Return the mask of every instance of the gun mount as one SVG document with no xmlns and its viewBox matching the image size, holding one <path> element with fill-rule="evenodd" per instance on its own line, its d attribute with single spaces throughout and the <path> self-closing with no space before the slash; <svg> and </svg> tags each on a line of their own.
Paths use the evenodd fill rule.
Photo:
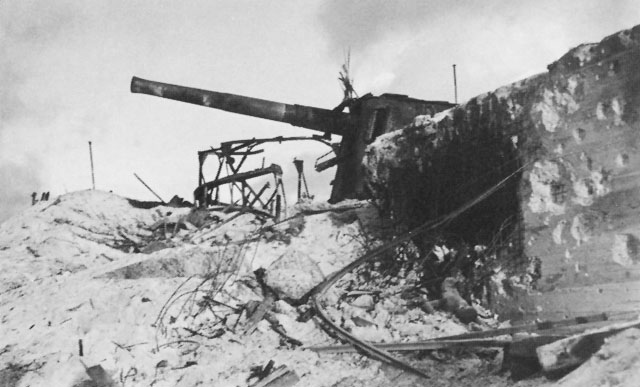
<svg viewBox="0 0 640 387">
<path fill-rule="evenodd" d="M 348 198 L 365 199 L 369 197 L 369 193 L 364 183 L 364 176 L 361 164 L 366 146 L 372 142 L 379 136 L 407 125 L 418 115 L 431 115 L 456 105 L 445 101 L 425 101 L 398 94 L 383 94 L 377 97 L 369 94 L 356 99 L 345 101 L 332 110 L 300 105 L 294 105 L 237 95 L 199 89 L 151 81 L 133 77 L 131 84 L 131 93 L 141 93 L 246 115 L 287 123 L 296 126 L 325 133 L 327 138 L 332 134 L 343 136 L 335 158 L 326 162 L 326 165 L 338 165 L 329 202 L 335 203 Z M 349 113 L 343 112 L 348 107 Z"/>
</svg>

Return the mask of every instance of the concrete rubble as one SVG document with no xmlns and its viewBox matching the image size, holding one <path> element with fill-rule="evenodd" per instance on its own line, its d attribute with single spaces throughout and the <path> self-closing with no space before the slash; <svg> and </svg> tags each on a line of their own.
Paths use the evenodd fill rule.
<svg viewBox="0 0 640 387">
<path fill-rule="evenodd" d="M 189 217 L 190 210 L 159 206 L 151 209 L 134 208 L 126 199 L 99 191 L 84 191 L 64 195 L 49 203 L 41 203 L 0 225 L 2 277 L 0 358 L 3 381 L 16 377 L 16 386 L 79 386 L 91 379 L 86 370 L 99 364 L 118 385 L 186 386 L 205 382 L 220 385 L 246 385 L 251 366 L 265 365 L 270 359 L 295 371 L 304 385 L 336 385 L 355 378 L 378 386 L 389 382 L 390 373 L 357 355 L 320 355 L 287 342 L 270 326 L 275 322 L 286 335 L 308 346 L 334 343 L 313 320 L 300 320 L 300 309 L 291 304 L 327 275 L 348 263 L 363 251 L 364 245 L 352 241 L 361 237 L 355 209 L 350 216 L 335 216 L 332 212 L 297 217 L 277 225 L 253 215 L 210 214 L 215 220 L 199 229 L 194 226 L 175 227 Z M 336 316 L 357 333 L 377 341 L 401 337 L 413 338 L 464 332 L 467 328 L 444 314 L 403 316 L 392 312 L 403 303 L 392 298 L 374 305 L 369 297 L 348 298 Z M 260 268 L 267 269 L 266 284 L 272 283 L 280 299 L 271 308 L 269 319 L 258 321 L 252 334 L 241 335 L 241 328 L 251 319 L 241 309 L 252 302 L 259 304 L 264 297 L 252 272 Z M 162 241 L 162 248 L 143 254 L 145 247 Z M 368 335 L 360 320 L 377 327 Z M 304 257 L 307 267 L 291 258 Z"/>
<path fill-rule="evenodd" d="M 278 225 L 254 215 L 214 212 L 203 226 L 174 227 L 189 218 L 191 210 L 159 206 L 151 209 L 134 208 L 127 199 L 99 191 L 84 191 L 61 196 L 52 203 L 39 204 L 0 226 L 2 275 L 4 284 L 0 306 L 2 328 L 0 380 L 8 386 L 85 386 L 98 376 L 117 385 L 185 386 L 206 383 L 234 386 L 258 383 L 251 370 L 271 362 L 292 380 L 305 385 L 329 386 L 354 384 L 387 385 L 393 378 L 409 385 L 420 385 L 421 379 L 354 353 L 318 353 L 312 348 L 337 344 L 313 319 L 305 318 L 306 306 L 297 302 L 302 294 L 367 248 L 358 219 L 371 219 L 373 209 L 366 205 L 344 212 L 296 216 Z M 465 325 L 446 309 L 424 309 L 415 291 L 418 275 L 415 270 L 406 270 L 398 277 L 384 276 L 385 271 L 375 265 L 348 273 L 327 295 L 327 311 L 335 322 L 359 338 L 375 343 L 407 343 L 498 327 L 496 320 L 486 319 Z M 492 385 L 514 385 L 500 374 L 500 349 L 481 349 L 451 354 L 436 351 L 428 358 L 403 355 L 412 364 L 430 369 L 434 378 L 479 378 Z M 258 321 L 254 317 L 266 298 L 253 271 L 264 269 L 277 297 Z M 291 262 L 290 248 L 300 252 L 314 272 Z M 524 386 L 545 385 L 545 380 L 536 379 L 520 382 Z M 148 253 L 142 252 L 146 246 L 162 242 L 162 248 Z M 289 230 L 278 235 L 276 229 Z M 236 233 L 229 233 L 228 223 Z M 309 240 L 315 241 L 313 252 Z"/>
</svg>

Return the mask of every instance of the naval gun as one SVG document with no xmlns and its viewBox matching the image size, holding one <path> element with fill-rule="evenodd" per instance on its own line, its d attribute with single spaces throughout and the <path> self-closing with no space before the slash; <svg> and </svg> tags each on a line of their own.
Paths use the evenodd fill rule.
<svg viewBox="0 0 640 387">
<path fill-rule="evenodd" d="M 338 165 L 329 202 L 334 203 L 347 199 L 365 199 L 369 197 L 369 193 L 364 183 L 364 172 L 361 164 L 364 156 L 366 146 L 383 134 L 408 125 L 417 115 L 434 114 L 456 105 L 445 101 L 428 101 L 411 98 L 405 95 L 387 93 L 379 96 L 368 94 L 361 97 L 345 101 L 333 109 L 328 109 L 285 103 L 164 83 L 133 77 L 131 83 L 131 92 L 145 94 L 222 110 L 234 113 L 287 123 L 299 127 L 321 132 L 328 138 L 332 135 L 338 135 L 342 137 L 336 156 L 324 166 Z"/>
</svg>

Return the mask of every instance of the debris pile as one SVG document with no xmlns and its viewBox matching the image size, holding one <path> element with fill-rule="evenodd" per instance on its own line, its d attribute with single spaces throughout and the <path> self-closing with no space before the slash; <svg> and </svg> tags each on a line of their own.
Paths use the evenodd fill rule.
<svg viewBox="0 0 640 387">
<path fill-rule="evenodd" d="M 0 379 L 8 386 L 45 385 L 78 386 L 93 382 L 130 386 L 142 385 L 173 386 L 213 383 L 217 385 L 350 385 L 357 383 L 388 385 L 392 379 L 418 383 L 419 377 L 368 359 L 329 336 L 308 299 L 317 287 L 365 254 L 385 245 L 371 231 L 384 229 L 375 209 L 363 202 L 332 206 L 307 204 L 301 209 L 314 214 L 299 214 L 279 223 L 252 213 L 214 211 L 204 214 L 192 209 L 161 206 L 146 209 L 133 207 L 131 201 L 105 192 L 85 191 L 64 195 L 49 203 L 40 203 L 0 226 L 3 285 L 0 312 L 3 333 L 0 345 Z M 348 271 L 323 295 L 322 306 L 335 325 L 362 342 L 375 343 L 402 354 L 394 359 L 417 369 L 435 369 L 429 376 L 479 377 L 491 384 L 508 382 L 500 375 L 501 349 L 509 343 L 493 333 L 499 323 L 483 314 L 469 324 L 461 310 L 483 310 L 469 305 L 456 293 L 453 279 L 445 281 L 444 297 L 434 302 L 420 286 L 418 270 L 401 260 L 391 264 L 383 258 Z M 446 348 L 460 348 L 454 357 Z"/>
<path fill-rule="evenodd" d="M 133 207 L 129 200 L 101 191 L 83 191 L 62 196 L 49 203 L 40 203 L 4 223 L 0 229 L 3 285 L 0 312 L 3 330 L 0 355 L 4 375 L 17 375 L 11 370 L 20 370 L 20 385 L 76 385 L 92 378 L 99 366 L 112 380 L 127 385 L 192 385 L 200 382 L 221 385 L 247 385 L 252 367 L 263 366 L 273 359 L 275 369 L 285 365 L 308 385 L 334 384 L 352 377 L 368 380 L 382 377 L 371 367 L 354 366 L 354 358 L 338 359 L 299 348 L 333 342 L 308 315 L 304 320 L 305 306 L 295 306 L 297 301 L 327 275 L 344 266 L 362 252 L 362 245 L 352 242 L 360 237 L 355 216 L 336 218 L 330 212 L 296 217 L 278 224 L 254 214 L 213 212 L 204 216 L 191 209 L 160 206 L 146 209 Z M 253 275 L 259 268 L 266 272 L 265 276 Z M 324 373 L 326 369 L 332 369 L 330 378 Z"/>
</svg>

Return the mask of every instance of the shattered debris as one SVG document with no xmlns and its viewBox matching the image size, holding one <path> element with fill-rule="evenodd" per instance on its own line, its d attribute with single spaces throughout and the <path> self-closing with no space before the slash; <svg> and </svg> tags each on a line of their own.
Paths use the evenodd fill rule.
<svg viewBox="0 0 640 387">
<path fill-rule="evenodd" d="M 305 385 L 333 385 L 352 377 L 377 385 L 387 385 L 394 375 L 372 362 L 362 362 L 360 354 L 324 355 L 307 348 L 337 344 L 314 319 L 309 319 L 308 307 L 299 301 L 314 286 L 373 246 L 354 242 L 363 232 L 358 219 L 368 219 L 365 203 L 350 209 L 303 216 L 302 228 L 277 224 L 292 233 L 288 242 L 274 240 L 268 243 L 262 234 L 265 223 L 254 213 L 234 218 L 235 228 L 246 231 L 224 238 L 230 232 L 215 221 L 202 226 L 183 229 L 177 234 L 156 234 L 152 229 L 177 224 L 191 211 L 165 207 L 134 209 L 127 200 L 101 191 L 85 191 L 61 196 L 52 207 L 37 206 L 0 226 L 0 236 L 6 249 L 1 252 L 3 268 L 12 265 L 16 271 L 2 271 L 15 285 L 3 291 L 0 313 L 6 334 L 2 336 L 0 360 L 4 366 L 32 361 L 40 364 L 36 373 L 29 366 L 19 378 L 26 385 L 48 385 L 50 379 L 68 387 L 92 379 L 86 372 L 99 364 L 104 379 L 128 385 L 191 385 L 202 382 L 229 385 L 246 385 L 267 380 L 275 371 L 259 381 L 250 377 L 252 367 L 273 359 L 276 368 L 286 365 L 287 374 L 267 383 L 301 383 Z M 377 271 L 357 271 L 337 285 L 330 295 L 337 301 L 327 307 L 338 323 L 362 339 L 391 343 L 416 341 L 468 332 L 469 328 L 445 310 L 426 313 L 421 307 L 410 303 L 406 293 L 417 283 L 414 271 L 393 279 L 383 265 Z M 39 261 L 41 270 L 26 277 L 15 276 L 27 269 L 12 258 L 26 244 L 39 254 L 21 253 Z M 140 253 L 106 246 L 115 239 L 132 242 L 140 251 L 159 242 L 166 243 L 162 249 Z M 64 254 L 87 265 L 72 272 L 54 271 Z M 290 251 L 307 255 L 306 263 L 318 267 L 310 280 L 295 273 L 309 273 Z M 53 250 L 46 249 L 53 237 L 70 242 Z M 27 238 L 33 226 L 42 231 L 39 240 Z M 300 291 L 276 290 L 280 282 L 286 282 Z M 254 275 L 255 270 L 274 275 L 269 283 L 268 276 Z M 222 221 L 235 215 L 215 212 Z M 85 246 L 82 251 L 73 250 L 72 245 Z M 489 366 L 481 361 L 472 367 Z M 419 361 L 408 355 L 411 363 Z M 278 258 L 289 258 L 288 264 Z M 372 275 L 380 280 L 367 280 Z"/>
<path fill-rule="evenodd" d="M 258 319 L 254 332 L 243 337 L 239 334 L 248 327 L 249 317 L 241 311 L 244 304 L 261 300 L 263 295 L 253 276 L 253 270 L 262 267 L 275 271 L 270 265 L 290 247 L 309 251 L 315 259 L 328 252 L 311 252 L 323 243 L 310 245 L 310 238 L 325 238 L 325 245 L 332 241 L 334 258 L 323 261 L 324 271 L 339 267 L 346 258 L 339 242 L 342 237 L 334 232 L 322 232 L 322 227 L 335 228 L 328 214 L 319 214 L 306 221 L 306 227 L 293 236 L 290 245 L 277 241 L 268 244 L 259 236 L 264 222 L 253 214 L 245 214 L 228 222 L 231 228 L 220 227 L 215 221 L 173 233 L 174 226 L 187 218 L 191 210 L 165 207 L 136 209 L 125 199 L 99 191 L 85 191 L 58 197 L 52 205 L 37 204 L 22 215 L 5 222 L 0 230 L 2 245 L 3 282 L 1 311 L 3 329 L 10 334 L 2 335 L 2 347 L 11 348 L 0 356 L 1 364 L 30 358 L 44 364 L 38 373 L 26 372 L 20 382 L 46 386 L 51 379 L 70 386 L 86 377 L 85 370 L 79 362 L 77 343 L 82 338 L 85 365 L 98 364 L 113 378 L 134 385 L 155 381 L 161 385 L 192 385 L 198 381 L 217 384 L 243 385 L 250 371 L 241 365 L 272 358 L 279 364 L 288 364 L 300 378 L 311 384 L 327 378 L 316 369 L 332 364 L 336 381 L 348 375 L 368 375 L 371 369 L 354 372 L 348 362 L 319 358 L 313 352 L 280 348 L 283 333 L 297 343 L 319 344 L 328 339 L 311 319 L 299 323 L 297 310 L 280 299 L 266 320 Z M 129 248 L 118 249 L 117 241 L 142 250 L 161 241 L 164 248 L 140 254 Z M 347 236 L 358 229 L 347 224 L 334 229 Z M 72 263 L 84 265 L 68 271 L 58 269 Z M 235 215 L 216 212 L 221 222 Z M 25 245 L 38 253 L 38 258 L 26 250 Z M 225 353 L 226 362 L 219 363 L 220 353 Z"/>
</svg>

